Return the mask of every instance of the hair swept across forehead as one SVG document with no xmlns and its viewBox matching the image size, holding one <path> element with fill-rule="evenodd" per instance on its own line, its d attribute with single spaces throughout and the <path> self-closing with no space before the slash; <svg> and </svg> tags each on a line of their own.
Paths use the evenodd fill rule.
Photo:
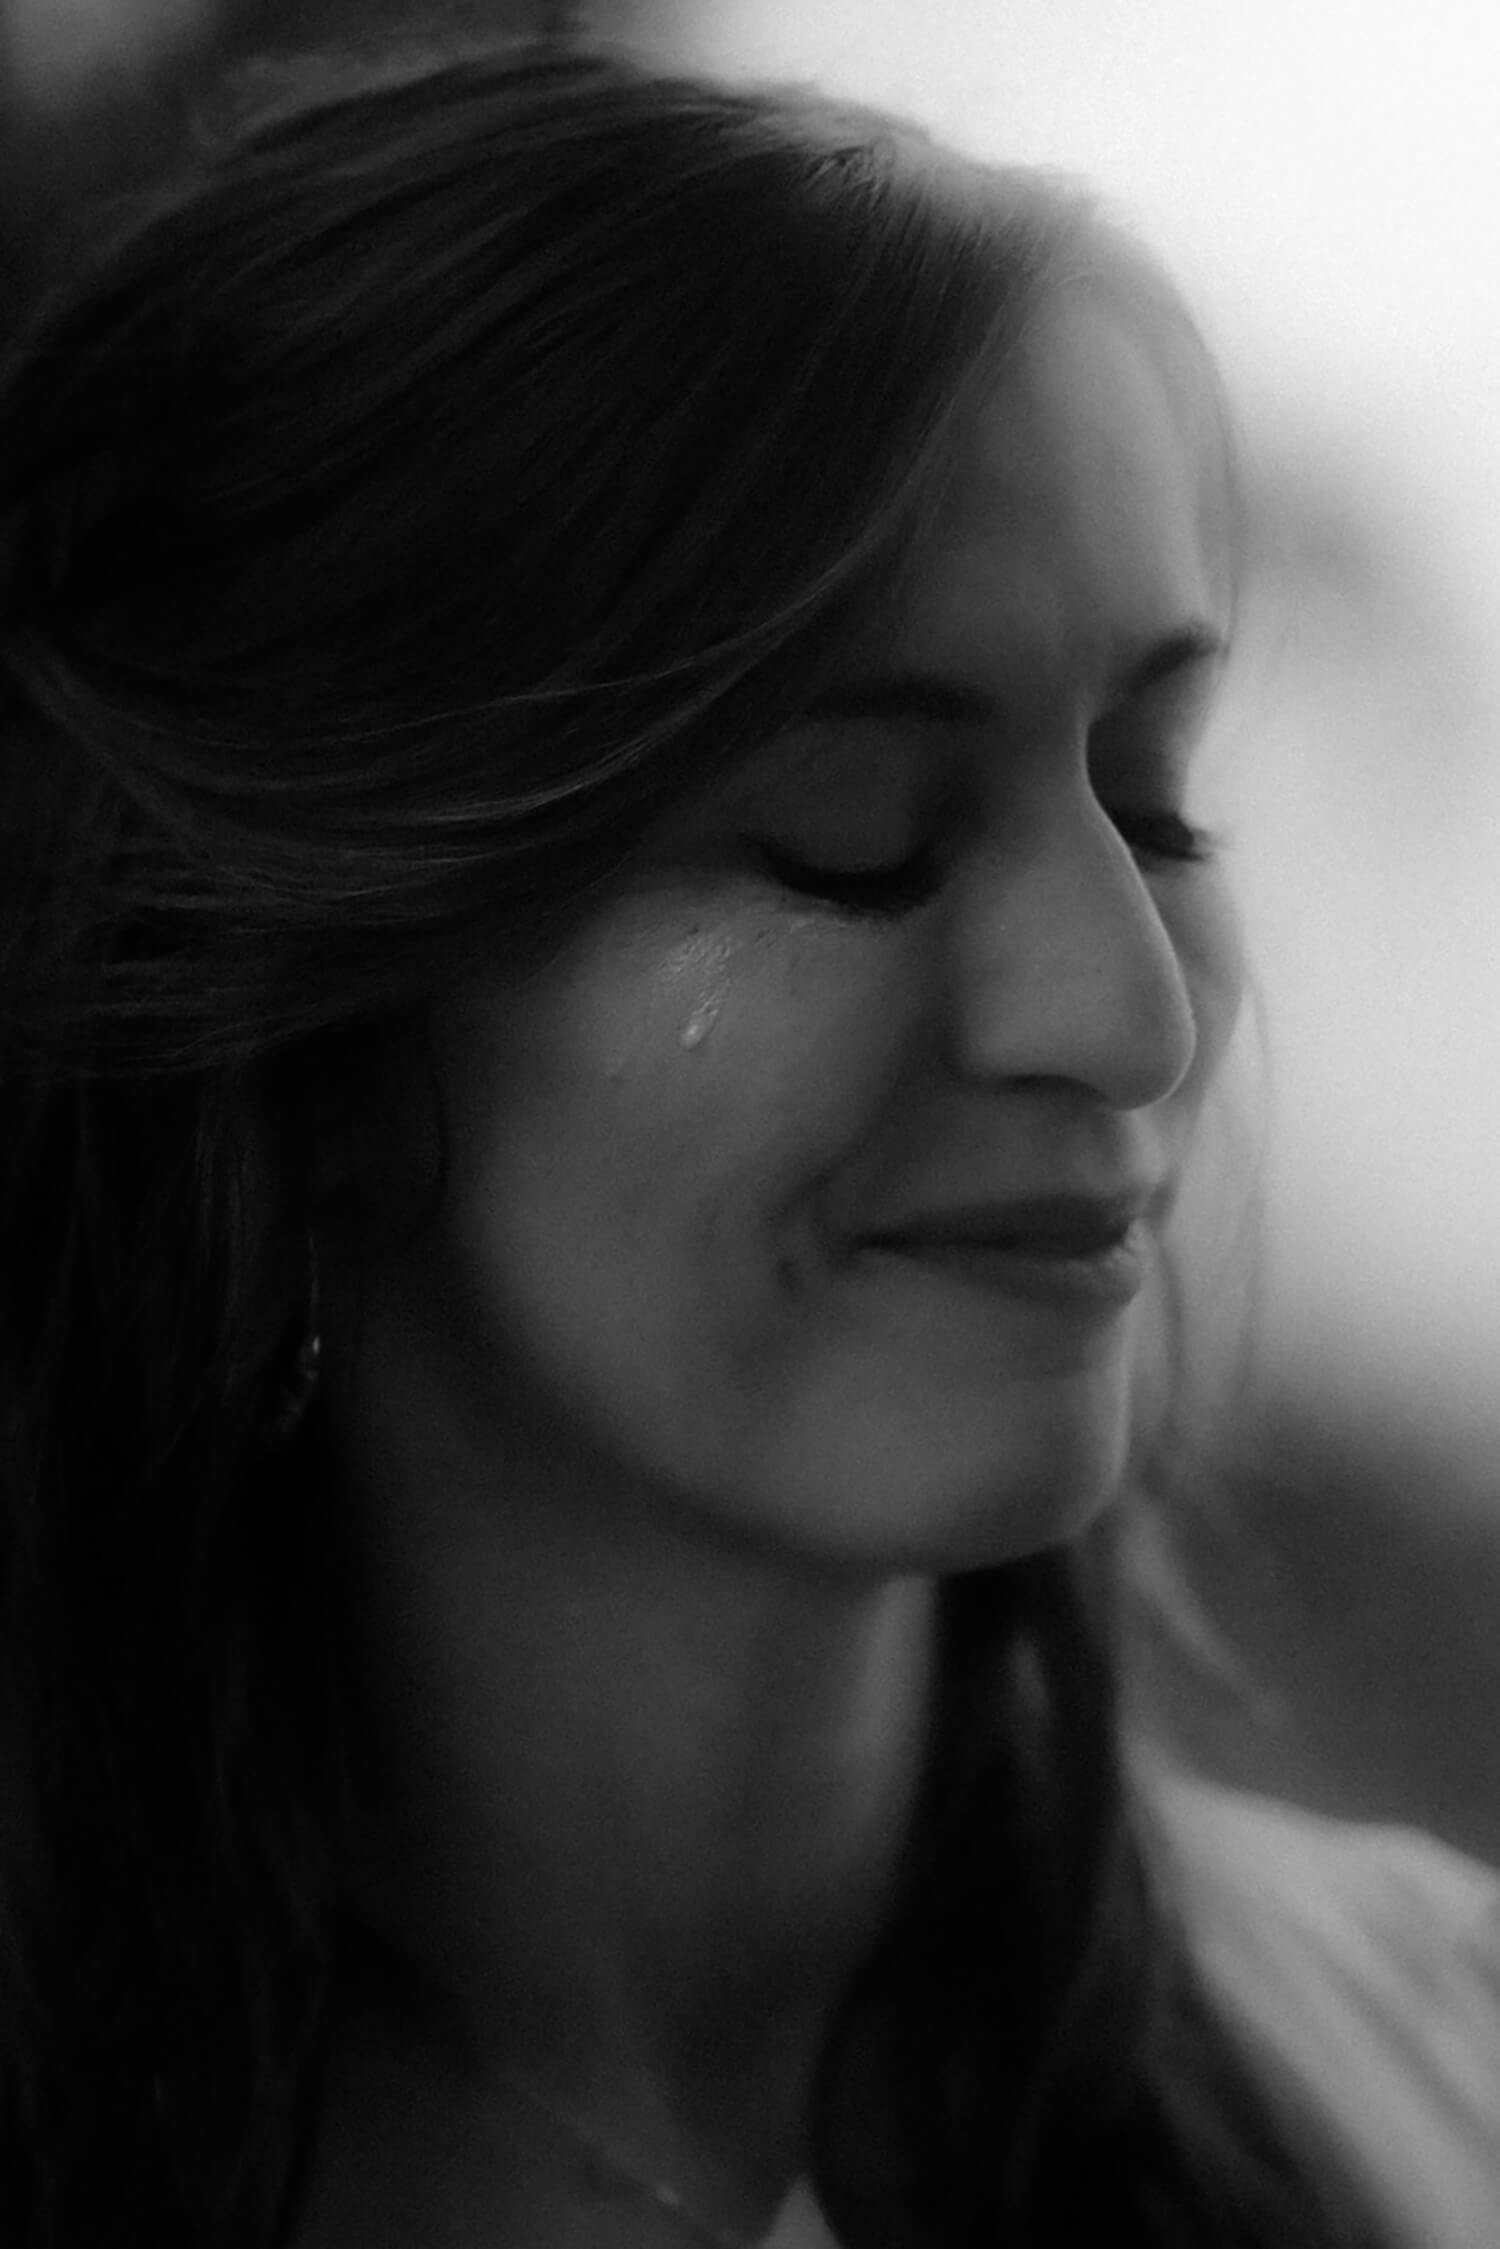
<svg viewBox="0 0 1500 2249">
<path fill-rule="evenodd" d="M 92 988 L 93 1022 L 143 1062 L 246 1054 L 429 987 L 467 942 L 571 912 L 672 795 L 778 724 L 907 539 L 959 400 L 1087 230 L 1071 191 L 942 156 L 913 128 L 797 90 L 725 89 L 601 55 L 486 44 L 309 63 L 260 85 L 41 314 L 0 388 L 6 510 L 17 531 L 6 628 L 14 682 L 49 741 L 85 917 L 113 921 L 110 978 Z M 149 975 L 133 976 L 123 929 L 150 921 Z M 52 1021 L 68 978 L 51 960 Z"/>
</svg>

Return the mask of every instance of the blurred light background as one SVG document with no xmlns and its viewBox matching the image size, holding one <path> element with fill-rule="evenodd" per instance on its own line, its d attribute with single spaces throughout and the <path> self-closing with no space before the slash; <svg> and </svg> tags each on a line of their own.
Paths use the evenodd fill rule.
<svg viewBox="0 0 1500 2249">
<path fill-rule="evenodd" d="M 1239 660 L 1215 743 L 1208 811 L 1228 828 L 1265 1004 L 1269 1116 L 1258 1171 L 1267 1216 L 1258 1391 L 1242 1408 L 1233 1494 L 1251 1546 L 1208 1541 L 1199 1562 L 1209 1612 L 1249 1663 L 1256 1692 L 1218 1707 L 1203 1674 L 1162 1669 L 1162 1704 L 1189 1748 L 1230 1770 L 1302 1793 L 1420 1819 L 1500 1858 L 1500 1851 L 1500 1245 L 1500 14 L 1481 0 L 881 0 L 595 0 L 593 7 L 448 0 L 447 16 L 532 27 L 582 21 L 639 50 L 733 74 L 800 77 L 909 110 L 976 155 L 1054 165 L 1086 177 L 1176 270 L 1224 364 L 1240 420 L 1257 549 Z M 0 163 L 14 271 L 26 198 L 63 203 L 66 175 L 117 167 L 162 124 L 147 83 L 188 85 L 213 54 L 436 11 L 409 0 L 0 0 L 0 113 L 12 120 Z"/>
</svg>

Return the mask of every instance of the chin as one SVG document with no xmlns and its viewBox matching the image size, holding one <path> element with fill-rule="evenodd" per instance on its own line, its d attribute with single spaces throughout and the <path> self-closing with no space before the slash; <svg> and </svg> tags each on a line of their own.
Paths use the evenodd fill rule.
<svg viewBox="0 0 1500 2249">
<path fill-rule="evenodd" d="M 1002 1470 L 960 1492 L 933 1493 L 924 1543 L 930 1557 L 926 1566 L 939 1576 L 986 1568 L 1067 1543 L 1081 1536 L 1115 1500 L 1124 1486 L 1126 1447 L 1123 1439 L 1096 1448 L 1074 1445 L 1033 1461 L 1010 1459 Z"/>
<path fill-rule="evenodd" d="M 1105 1511 L 1124 1486 L 1130 1447 L 1130 1417 L 1123 1399 L 1089 1415 L 1073 1410 L 1008 1415 L 1003 1426 L 960 1428 L 956 1415 L 942 1427 L 920 1424 L 902 1431 L 889 1415 L 872 1414 L 857 1431 L 845 1430 L 839 1441 L 805 1447 L 798 1458 L 765 1463 L 764 1501 L 784 1537 L 838 1565 L 941 1577 L 989 1567 L 1076 1539 Z"/>
</svg>

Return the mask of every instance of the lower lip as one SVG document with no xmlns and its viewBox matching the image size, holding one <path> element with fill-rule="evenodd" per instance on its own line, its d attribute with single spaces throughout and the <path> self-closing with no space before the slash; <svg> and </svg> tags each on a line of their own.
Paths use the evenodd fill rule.
<svg viewBox="0 0 1500 2249">
<path fill-rule="evenodd" d="M 1105 1312 L 1122 1309 L 1140 1293 L 1146 1272 L 1140 1229 L 1133 1227 L 1118 1242 L 1089 1253 L 972 1243 L 872 1243 L 868 1253 L 883 1259 L 899 1259 L 984 1293 L 1067 1308 Z"/>
</svg>

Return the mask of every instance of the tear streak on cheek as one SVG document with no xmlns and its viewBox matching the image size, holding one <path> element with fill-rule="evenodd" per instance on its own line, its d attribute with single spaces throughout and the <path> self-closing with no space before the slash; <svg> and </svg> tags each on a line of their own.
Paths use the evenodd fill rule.
<svg viewBox="0 0 1500 2249">
<path fill-rule="evenodd" d="M 667 1025 L 675 1027 L 677 1045 L 690 1050 L 701 1046 L 723 1008 L 729 992 L 731 963 L 743 940 L 723 927 L 695 933 L 668 948 L 649 972 L 643 998 L 627 1039 L 620 1040 L 605 1069 L 611 1081 L 622 1077 L 632 1062 L 659 1048 Z"/>
<path fill-rule="evenodd" d="M 737 942 L 723 930 L 705 935 L 695 937 L 676 949 L 662 973 L 672 994 L 672 1006 L 679 1005 L 678 995 L 692 994 L 690 1010 L 678 1034 L 681 1047 L 694 1050 L 704 1042 L 722 1010 L 729 991 L 729 972 Z"/>
<path fill-rule="evenodd" d="M 818 915 L 745 916 L 694 932 L 665 948 L 646 973 L 644 992 L 606 1065 L 607 1078 L 618 1081 L 634 1063 L 650 1055 L 662 1057 L 670 1034 L 673 1048 L 695 1052 L 703 1047 L 729 1000 L 735 974 L 748 952 L 760 958 L 768 951 L 823 929 Z"/>
<path fill-rule="evenodd" d="M 778 941 L 796 937 L 818 925 L 814 916 L 797 916 L 779 930 L 763 926 L 731 932 L 725 928 L 694 937 L 675 949 L 660 973 L 670 987 L 674 1009 L 687 991 L 693 994 L 691 1006 L 678 1034 L 680 1047 L 691 1050 L 701 1047 L 720 1016 L 731 989 L 731 970 L 737 956 L 748 947 L 757 950 Z"/>
</svg>

